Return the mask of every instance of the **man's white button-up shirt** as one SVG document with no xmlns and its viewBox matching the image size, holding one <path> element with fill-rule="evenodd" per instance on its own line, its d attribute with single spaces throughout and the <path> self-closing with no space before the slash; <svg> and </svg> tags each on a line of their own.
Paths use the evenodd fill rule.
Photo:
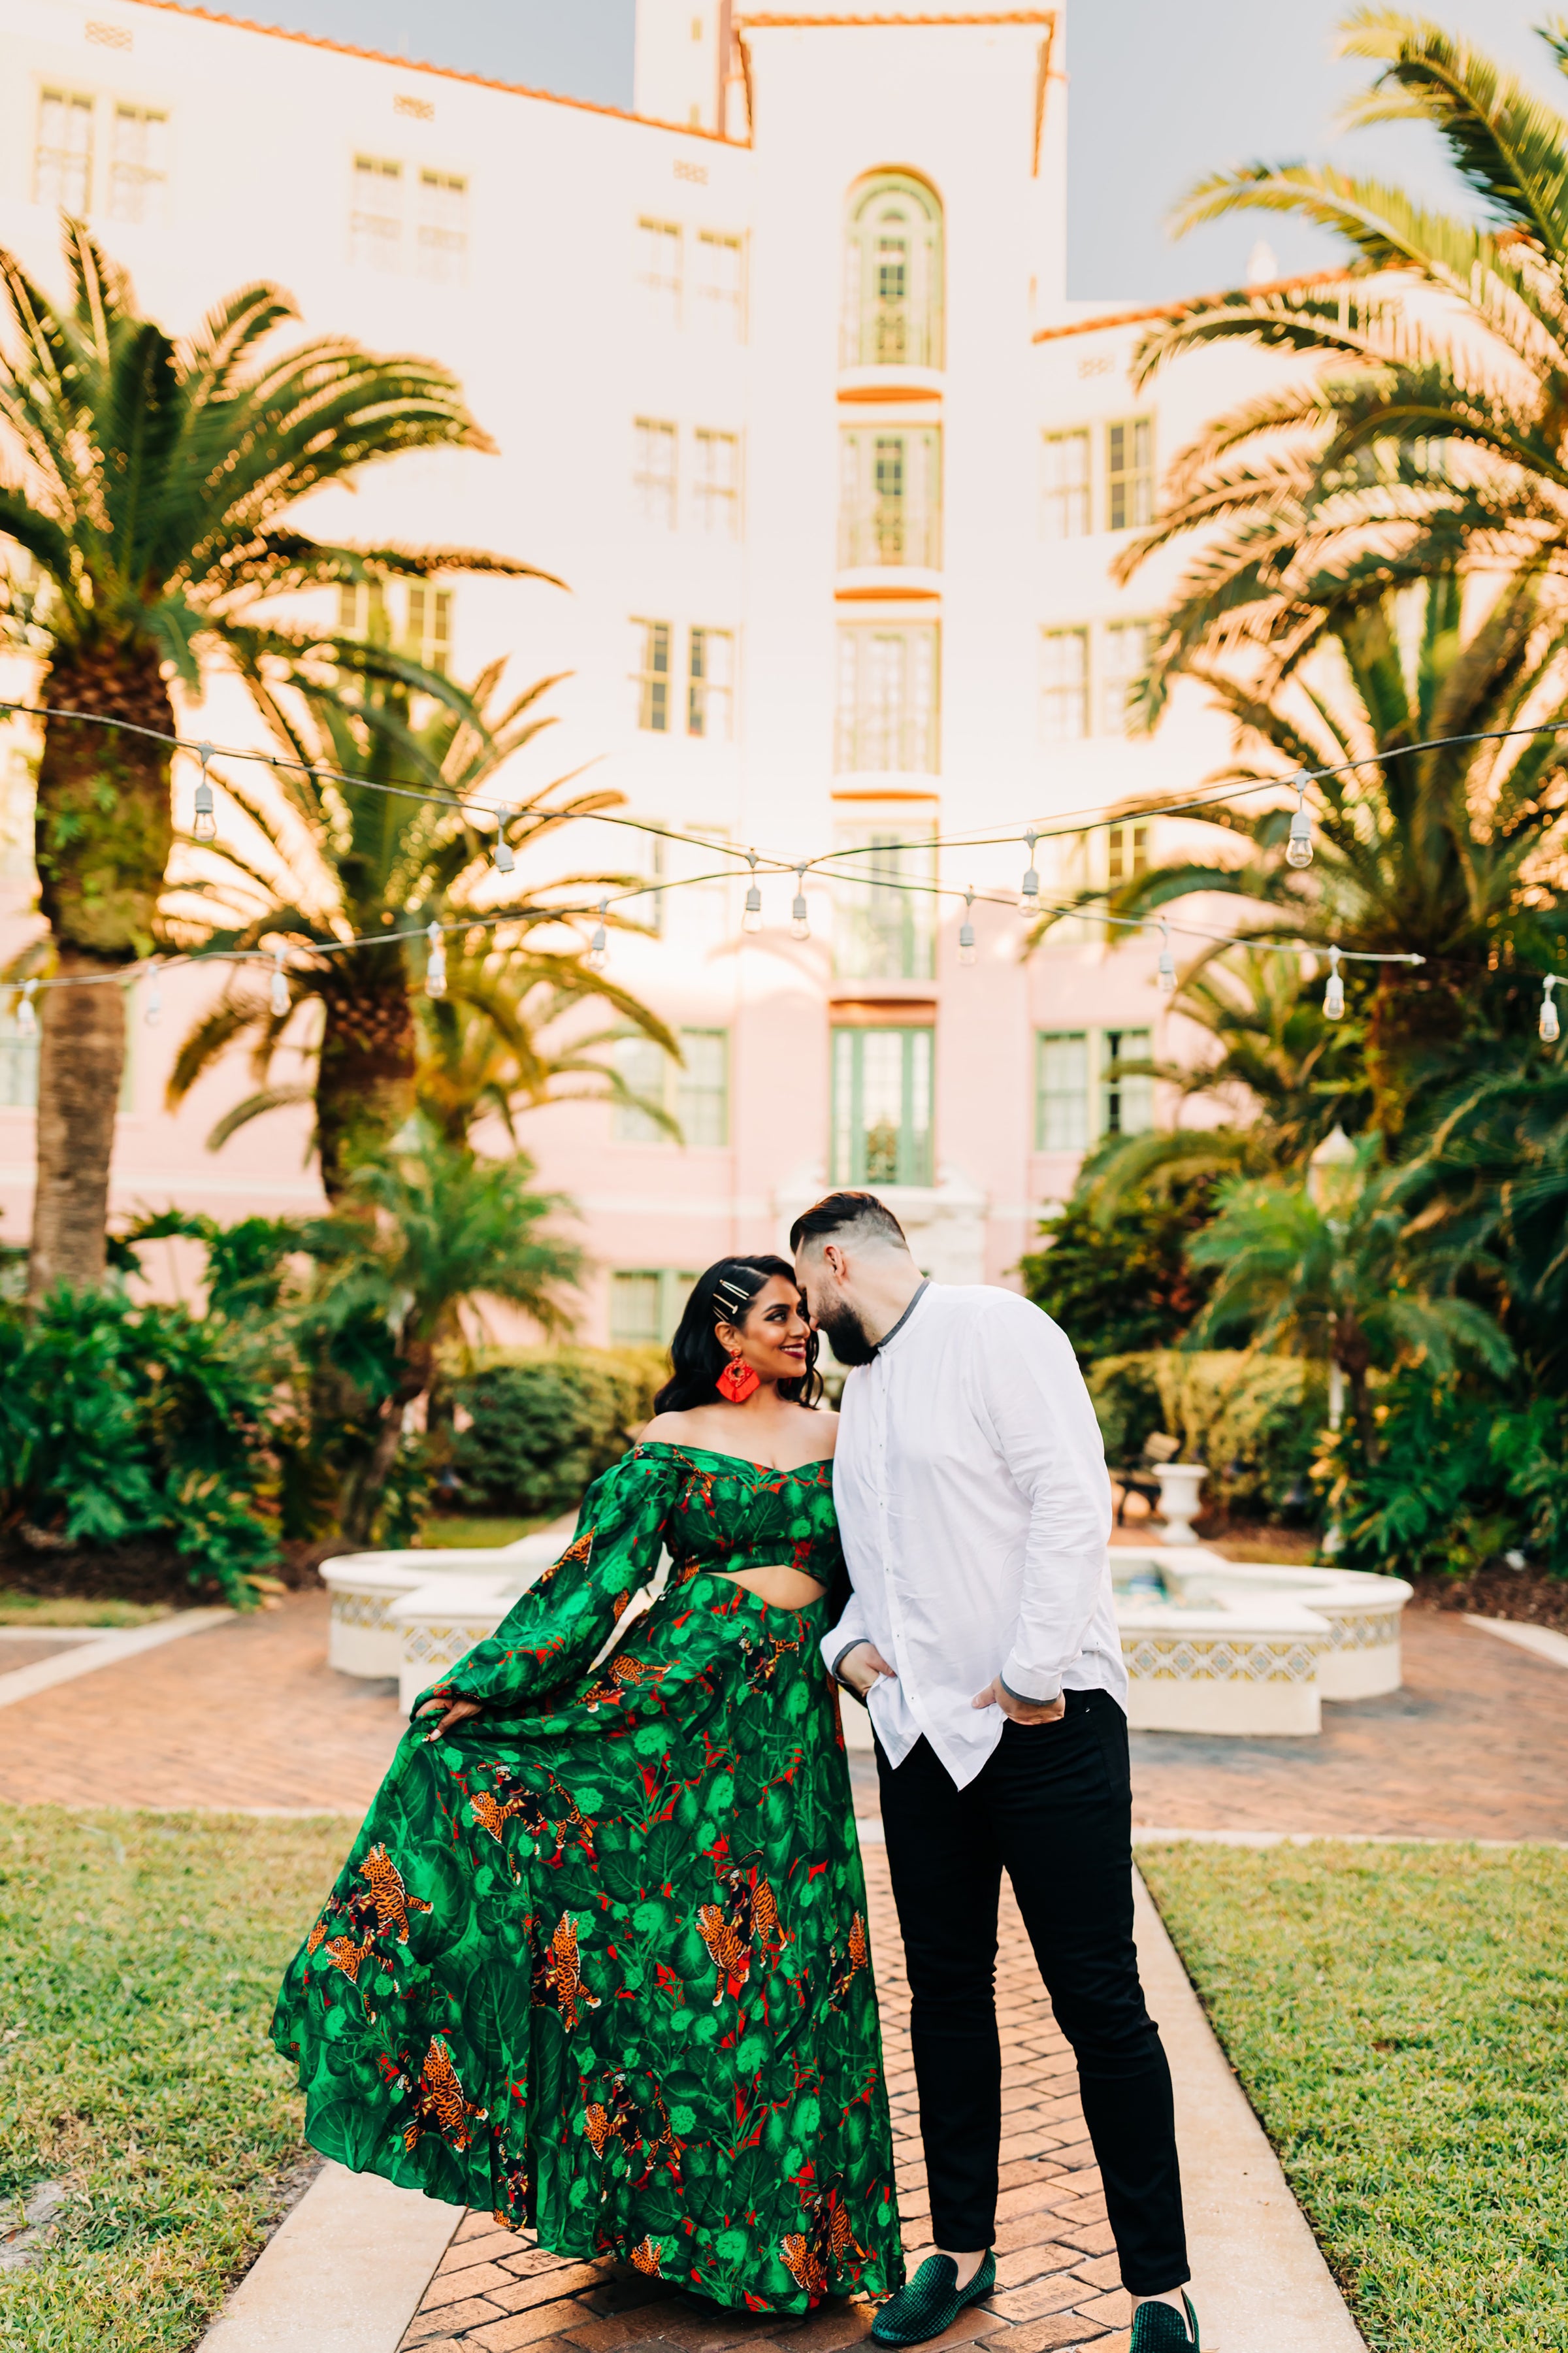
<svg viewBox="0 0 1568 2353">
<path fill-rule="evenodd" d="M 879 1743 L 896 1767 L 923 1735 L 960 1788 L 976 1776 L 1002 1736 L 1002 1711 L 971 1704 L 997 1674 L 1018 1697 L 1048 1702 L 1066 1689 L 1104 1688 L 1125 1706 L 1127 1689 L 1107 1557 L 1111 1500 L 1098 1422 L 1070 1345 L 1058 1326 L 1026 1299 L 995 1287 L 926 1285 L 869 1365 L 851 1369 L 844 1385 L 833 1489 L 854 1594 L 845 1616 L 822 1643 L 830 1668 L 852 1642 L 868 1639 L 897 1671 L 897 1681 L 879 1678 L 868 1701 Z"/>
</svg>

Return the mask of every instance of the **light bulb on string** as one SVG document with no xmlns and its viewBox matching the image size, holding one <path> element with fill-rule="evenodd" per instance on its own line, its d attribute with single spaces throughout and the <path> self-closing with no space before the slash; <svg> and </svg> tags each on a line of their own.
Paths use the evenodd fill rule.
<svg viewBox="0 0 1568 2353">
<path fill-rule="evenodd" d="M 792 903 L 791 932 L 792 937 L 798 941 L 809 940 L 811 934 L 808 905 L 805 893 L 805 880 L 806 866 L 803 864 L 796 868 L 797 890 Z"/>
<path fill-rule="evenodd" d="M 1170 944 L 1168 922 L 1162 920 L 1160 926 L 1162 944 L 1157 968 L 1158 987 L 1162 994 L 1168 997 L 1173 995 L 1177 985 L 1177 976 Z"/>
<path fill-rule="evenodd" d="M 958 934 L 958 965 L 964 967 L 973 967 L 976 962 L 976 942 L 972 914 L 974 893 L 971 886 L 964 893 L 965 915 Z"/>
<path fill-rule="evenodd" d="M 37 1035 L 38 1026 L 34 1002 L 38 986 L 37 979 L 29 979 L 24 985 L 16 1015 L 16 1034 L 22 1039 L 31 1039 Z"/>
<path fill-rule="evenodd" d="M 1343 1016 L 1345 1008 L 1344 987 L 1339 968 L 1342 952 L 1337 945 L 1330 948 L 1330 974 L 1325 987 L 1323 1008 L 1325 1018 L 1337 1020 Z"/>
<path fill-rule="evenodd" d="M 1306 805 L 1306 779 L 1305 776 L 1297 777 L 1298 807 L 1291 818 L 1285 860 L 1290 868 L 1300 871 L 1310 866 L 1313 859 L 1312 819 Z"/>
<path fill-rule="evenodd" d="M 441 999 L 447 993 L 446 953 L 441 927 L 433 921 L 426 927 L 427 956 L 424 986 L 426 996 L 433 999 Z"/>
<path fill-rule="evenodd" d="M 589 969 L 600 974 L 606 968 L 608 961 L 606 930 L 605 918 L 607 908 L 607 898 L 601 901 L 599 913 L 600 919 L 592 936 L 589 947 L 584 960 Z"/>
<path fill-rule="evenodd" d="M 1557 1043 L 1561 1035 L 1560 1017 L 1552 996 L 1559 977 L 1554 975 L 1548 975 L 1544 979 L 1542 998 L 1540 1009 L 1538 1027 L 1541 1041 L 1551 1046 Z"/>
<path fill-rule="evenodd" d="M 161 1019 L 162 1005 L 159 959 L 153 958 L 147 965 L 148 993 L 143 1014 L 144 1026 L 156 1029 Z"/>
<path fill-rule="evenodd" d="M 1018 900 L 1018 912 L 1026 917 L 1038 913 L 1040 890 L 1039 876 L 1034 862 L 1034 853 L 1038 836 L 1035 828 L 1029 828 L 1024 838 L 1027 846 L 1030 862 L 1021 882 Z"/>
<path fill-rule="evenodd" d="M 195 790 L 193 836 L 199 842 L 209 843 L 216 839 L 216 831 L 213 789 L 207 773 L 207 765 L 214 747 L 205 743 L 196 747 L 202 771 Z"/>
<path fill-rule="evenodd" d="M 497 828 L 492 855 L 494 869 L 503 874 L 509 874 L 515 871 L 515 857 L 504 829 L 513 812 L 508 806 L 498 806 L 495 813 Z"/>
<path fill-rule="evenodd" d="M 274 951 L 274 965 L 269 986 L 269 1005 L 272 1015 L 280 1020 L 289 1014 L 291 1000 L 286 971 L 286 950 L 281 945 Z"/>
<path fill-rule="evenodd" d="M 745 895 L 742 926 L 743 932 L 754 935 L 763 930 L 762 901 L 760 888 L 756 880 L 757 854 L 748 849 L 747 856 L 752 877 Z"/>
</svg>

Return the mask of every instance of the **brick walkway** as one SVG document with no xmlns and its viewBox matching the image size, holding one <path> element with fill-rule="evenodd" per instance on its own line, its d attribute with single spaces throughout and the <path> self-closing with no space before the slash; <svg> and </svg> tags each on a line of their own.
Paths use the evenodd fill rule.
<svg viewBox="0 0 1568 2353">
<path fill-rule="evenodd" d="M 1122 2289 L 1077 2095 L 1075 2074 L 1009 1895 L 1005 1905 L 997 1976 L 998 2010 L 1005 2055 L 997 2288 L 988 2304 L 966 2313 L 938 2344 L 960 2344 L 984 2335 L 1007 2353 L 1093 2345 L 1096 2353 L 1125 2353 L 1131 2305 Z M 795 2353 L 835 2353 L 865 2337 L 874 2307 L 835 2303 L 805 2320 L 729 2313 L 618 2268 L 560 2261 L 475 2212 L 465 2221 L 403 2343 L 403 2353 L 610 2352 L 668 2347 L 681 2353 L 768 2352 L 781 2339 Z M 882 1849 L 868 1844 L 866 1854 L 874 1956 L 881 2006 L 906 2250 L 913 2264 L 930 2252 L 928 2211 L 907 2031 L 908 1996 Z"/>
</svg>

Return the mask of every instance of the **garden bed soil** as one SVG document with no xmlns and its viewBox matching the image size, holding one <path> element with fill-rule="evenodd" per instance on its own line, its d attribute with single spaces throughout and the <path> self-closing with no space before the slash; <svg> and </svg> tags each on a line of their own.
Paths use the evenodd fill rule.
<svg viewBox="0 0 1568 2353">
<path fill-rule="evenodd" d="M 207 1605 L 225 1598 L 215 1578 L 192 1577 L 192 1563 L 165 1543 L 152 1541 L 105 1546 L 34 1546 L 13 1531 L 0 1535 L 0 1588 L 47 1600 L 60 1599 L 115 1599 L 185 1609 Z M 287 1544 L 268 1573 L 291 1590 L 320 1588 L 320 1562 L 353 1547 L 340 1540 Z"/>
<path fill-rule="evenodd" d="M 1568 1633 L 1568 1579 L 1534 1568 L 1512 1569 L 1504 1563 L 1493 1563 L 1467 1577 L 1458 1578 L 1426 1575 L 1413 1579 L 1417 1607 L 1535 1624 Z"/>
</svg>

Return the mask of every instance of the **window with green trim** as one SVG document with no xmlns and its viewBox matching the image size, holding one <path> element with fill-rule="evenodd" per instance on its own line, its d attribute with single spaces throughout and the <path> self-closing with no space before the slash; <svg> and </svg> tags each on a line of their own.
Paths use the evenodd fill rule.
<svg viewBox="0 0 1568 2353">
<path fill-rule="evenodd" d="M 1101 1032 L 1100 1135 L 1145 1134 L 1153 1124 L 1153 1081 L 1148 1071 L 1126 1071 L 1124 1065 L 1149 1062 L 1152 1050 L 1152 1032 L 1146 1029 L 1108 1029 Z"/>
<path fill-rule="evenodd" d="M 667 1346 L 678 1324 L 697 1278 L 696 1271 L 652 1269 L 613 1271 L 610 1280 L 609 1324 L 611 1342 L 625 1345 Z"/>
<path fill-rule="evenodd" d="M 839 827 L 835 833 L 836 850 L 851 853 L 834 860 L 840 879 L 834 883 L 834 965 L 840 977 L 888 979 L 928 979 L 934 972 L 936 853 L 930 818 L 894 819 L 874 827 Z"/>
<path fill-rule="evenodd" d="M 1041 1033 L 1037 1037 L 1036 1149 L 1047 1152 L 1075 1152 L 1086 1149 L 1089 1139 L 1089 1037 L 1084 1030 Z"/>
<path fill-rule="evenodd" d="M 943 365 L 942 276 L 942 208 L 933 190 L 909 174 L 887 174 L 860 187 L 852 195 L 847 227 L 841 365 Z"/>
<path fill-rule="evenodd" d="M 686 1148 L 721 1149 L 729 1144 L 729 1033 L 727 1029 L 682 1029 L 678 1034 L 684 1060 L 679 1065 L 654 1041 L 639 1036 L 623 1037 L 616 1042 L 616 1067 L 625 1086 L 645 1104 L 661 1109 L 678 1123 Z M 617 1142 L 674 1144 L 675 1140 L 668 1129 L 642 1105 L 617 1102 L 613 1113 L 613 1135 Z"/>
<path fill-rule="evenodd" d="M 1107 425 L 1107 528 L 1112 532 L 1146 526 L 1153 518 L 1153 486 L 1152 418 L 1147 417 L 1112 421 Z"/>
<path fill-rule="evenodd" d="M 832 1183 L 851 1186 L 926 1186 L 932 1182 L 932 1132 L 933 1032 L 928 1028 L 839 1028 L 833 1032 Z"/>
</svg>

